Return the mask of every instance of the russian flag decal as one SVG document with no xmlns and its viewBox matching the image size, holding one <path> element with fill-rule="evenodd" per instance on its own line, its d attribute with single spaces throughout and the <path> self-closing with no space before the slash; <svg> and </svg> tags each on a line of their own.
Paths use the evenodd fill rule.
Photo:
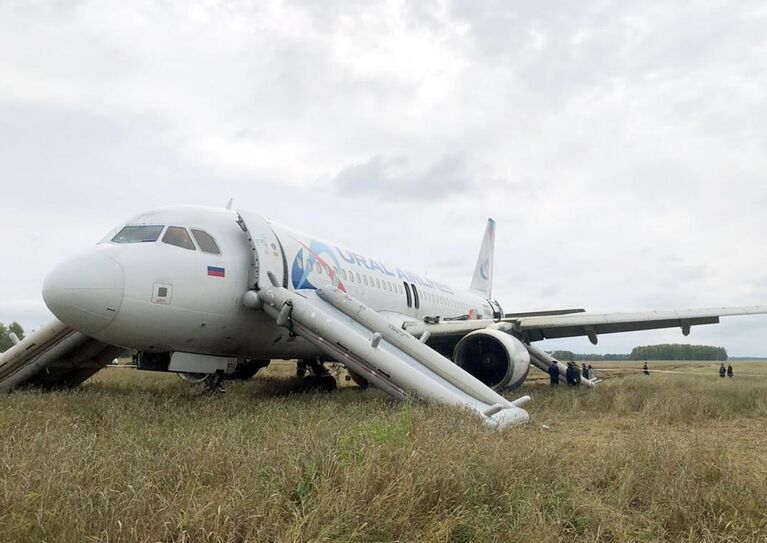
<svg viewBox="0 0 767 543">
<path fill-rule="evenodd" d="M 221 267 L 212 266 L 208 266 L 207 269 L 207 274 L 208 276 L 217 277 L 225 277 L 225 268 Z"/>
</svg>

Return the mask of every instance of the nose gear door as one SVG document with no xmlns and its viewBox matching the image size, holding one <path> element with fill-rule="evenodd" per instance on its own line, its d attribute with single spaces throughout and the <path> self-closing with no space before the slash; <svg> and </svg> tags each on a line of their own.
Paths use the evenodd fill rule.
<svg viewBox="0 0 767 543">
<path fill-rule="evenodd" d="M 268 221 L 263 216 L 238 210 L 237 212 L 239 225 L 248 238 L 252 253 L 251 268 L 249 276 L 249 287 L 256 290 L 270 284 L 267 273 L 271 271 L 281 282 L 283 287 L 287 288 L 288 284 L 287 265 L 283 249 L 279 239 L 275 234 Z"/>
</svg>

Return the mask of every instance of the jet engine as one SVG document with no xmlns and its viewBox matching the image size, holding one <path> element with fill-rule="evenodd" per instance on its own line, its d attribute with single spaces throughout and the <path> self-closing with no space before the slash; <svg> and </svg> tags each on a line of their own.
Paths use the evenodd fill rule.
<svg viewBox="0 0 767 543">
<path fill-rule="evenodd" d="M 506 333 L 493 329 L 483 329 L 469 333 L 460 340 L 456 346 L 453 355 L 453 361 L 460 367 L 494 390 L 498 391 L 519 386 L 525 379 L 528 373 L 530 364 L 530 356 L 524 344 L 514 337 Z"/>
</svg>

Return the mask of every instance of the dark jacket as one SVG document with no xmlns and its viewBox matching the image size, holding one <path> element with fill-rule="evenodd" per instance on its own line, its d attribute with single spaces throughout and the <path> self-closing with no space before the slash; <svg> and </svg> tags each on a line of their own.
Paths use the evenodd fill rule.
<svg viewBox="0 0 767 543">
<path fill-rule="evenodd" d="M 560 372 L 559 366 L 555 364 L 551 364 L 553 365 L 550 365 L 548 370 L 550 377 L 551 381 L 557 381 L 559 380 Z"/>
<path fill-rule="evenodd" d="M 568 385 L 574 385 L 575 383 L 575 370 L 574 366 L 570 365 L 568 365 L 566 371 L 566 380 Z"/>
</svg>

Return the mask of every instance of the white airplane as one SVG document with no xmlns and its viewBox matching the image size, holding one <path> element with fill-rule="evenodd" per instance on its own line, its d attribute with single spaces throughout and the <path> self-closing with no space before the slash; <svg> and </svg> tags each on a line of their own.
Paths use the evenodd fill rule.
<svg viewBox="0 0 767 543">
<path fill-rule="evenodd" d="M 369 383 L 400 399 L 412 395 L 424 400 L 465 406 L 476 411 L 489 426 L 500 428 L 527 421 L 526 396 L 511 402 L 498 392 L 521 385 L 532 365 L 546 372 L 552 363 L 559 365 L 564 380 L 565 367 L 532 343 L 547 338 L 586 336 L 596 345 L 599 334 L 676 327 L 687 335 L 693 325 L 717 323 L 720 316 L 766 313 L 767 306 L 588 315 L 582 309 L 506 314 L 492 296 L 495 223 L 489 220 L 469 289 L 459 290 L 395 265 L 277 225 L 256 214 L 224 208 L 181 206 L 148 211 L 117 227 L 92 248 L 57 265 L 45 279 L 42 296 L 57 319 L 0 355 L 0 389 L 8 390 L 26 384 L 48 388 L 78 385 L 126 350 L 136 350 L 139 369 L 220 376 L 224 373 L 251 376 L 272 359 L 301 359 L 319 376 L 326 360 L 344 363 L 359 383 Z"/>
</svg>

